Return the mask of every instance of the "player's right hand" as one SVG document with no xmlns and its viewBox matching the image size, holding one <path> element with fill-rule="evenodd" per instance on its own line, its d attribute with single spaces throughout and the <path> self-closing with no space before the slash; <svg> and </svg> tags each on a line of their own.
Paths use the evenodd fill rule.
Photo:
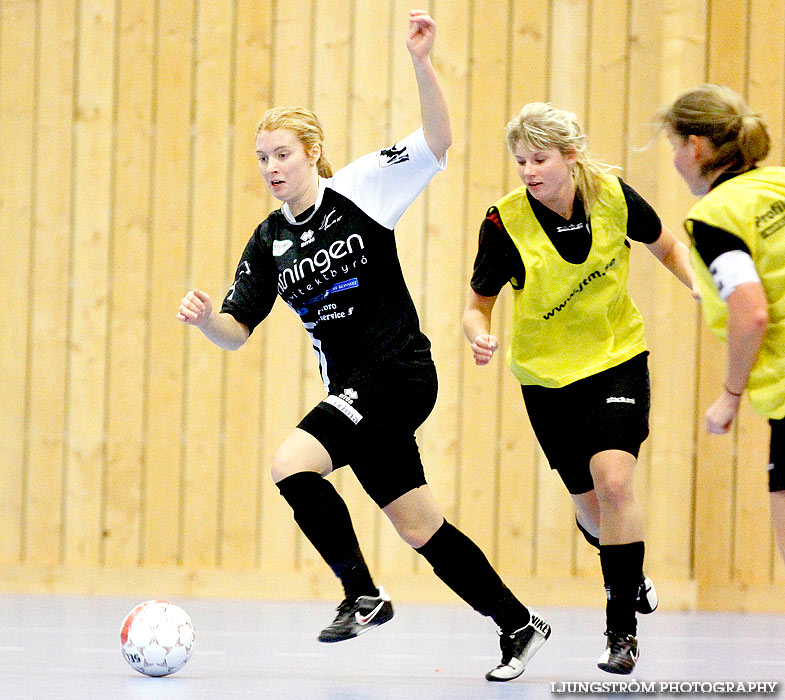
<svg viewBox="0 0 785 700">
<path fill-rule="evenodd" d="M 409 25 L 406 45 L 411 55 L 416 58 L 422 59 L 428 56 L 433 46 L 436 28 L 435 22 L 425 10 L 411 10 L 409 14 Z"/>
<path fill-rule="evenodd" d="M 182 299 L 177 314 L 177 319 L 187 324 L 201 328 L 207 323 L 212 312 L 212 304 L 209 294 L 198 289 L 191 290 Z"/>
<path fill-rule="evenodd" d="M 487 365 L 490 361 L 493 355 L 499 346 L 499 341 L 494 335 L 478 335 L 471 344 L 472 354 L 477 365 Z"/>
</svg>

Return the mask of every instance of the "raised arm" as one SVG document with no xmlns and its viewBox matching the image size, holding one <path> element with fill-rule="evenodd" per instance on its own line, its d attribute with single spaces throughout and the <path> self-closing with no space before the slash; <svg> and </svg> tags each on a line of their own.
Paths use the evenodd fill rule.
<svg viewBox="0 0 785 700">
<path fill-rule="evenodd" d="M 487 297 L 478 294 L 470 288 L 463 315 L 463 326 L 464 332 L 471 345 L 472 351 L 476 365 L 487 365 L 500 345 L 498 339 L 490 333 L 492 313 L 497 297 Z"/>
<path fill-rule="evenodd" d="M 434 20 L 423 10 L 411 10 L 409 17 L 409 26 L 406 44 L 412 60 L 418 89 L 424 137 L 438 161 L 442 159 L 452 142 L 451 125 L 446 102 L 430 59 L 430 52 L 433 46 L 436 28 Z"/>
<path fill-rule="evenodd" d="M 697 296 L 695 281 L 695 275 L 689 261 L 689 250 L 667 227 L 663 226 L 660 236 L 654 243 L 646 244 L 651 253 L 686 286 L 693 291 L 693 295 Z"/>
<path fill-rule="evenodd" d="M 176 316 L 179 321 L 199 328 L 207 338 L 220 347 L 230 350 L 235 350 L 242 346 L 249 337 L 249 329 L 227 313 L 213 313 L 212 302 L 209 295 L 201 290 L 196 289 L 188 292 L 181 302 Z"/>
</svg>

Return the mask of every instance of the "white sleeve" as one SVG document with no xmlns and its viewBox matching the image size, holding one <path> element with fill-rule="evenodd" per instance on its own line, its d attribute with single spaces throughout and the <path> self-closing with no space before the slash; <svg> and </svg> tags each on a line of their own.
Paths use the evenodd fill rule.
<svg viewBox="0 0 785 700">
<path fill-rule="evenodd" d="M 430 149 L 421 128 L 387 148 L 364 155 L 337 171 L 326 185 L 351 200 L 370 217 L 387 228 L 393 229 L 405 210 L 416 198 L 436 173 L 446 167 L 446 155 L 439 162 Z"/>
<path fill-rule="evenodd" d="M 714 282 L 723 301 L 726 301 L 738 285 L 747 282 L 760 282 L 760 278 L 753 260 L 747 252 L 739 250 L 730 250 L 718 256 L 712 263 L 710 267 Z"/>
</svg>

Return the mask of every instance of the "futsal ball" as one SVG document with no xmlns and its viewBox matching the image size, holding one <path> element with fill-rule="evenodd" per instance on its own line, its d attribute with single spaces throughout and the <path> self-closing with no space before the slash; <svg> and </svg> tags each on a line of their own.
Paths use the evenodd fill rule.
<svg viewBox="0 0 785 700">
<path fill-rule="evenodd" d="M 157 600 L 151 600 L 139 604 L 130 611 L 123 622 L 120 635 L 122 653 L 128 663 L 136 670 L 146 675 L 156 677 L 169 675 L 181 669 L 192 655 L 195 642 L 194 627 L 188 614 L 179 606 L 169 602 Z"/>
</svg>

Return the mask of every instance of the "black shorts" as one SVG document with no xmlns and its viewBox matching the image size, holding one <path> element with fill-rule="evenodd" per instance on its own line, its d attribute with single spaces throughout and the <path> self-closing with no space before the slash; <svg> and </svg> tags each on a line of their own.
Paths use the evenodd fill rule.
<svg viewBox="0 0 785 700">
<path fill-rule="evenodd" d="M 297 426 L 315 437 L 329 453 L 334 469 L 349 464 L 366 493 L 382 508 L 409 491 L 426 483 L 423 466 L 414 433 L 432 411 L 437 397 L 437 376 L 433 363 L 415 367 L 397 368 L 357 372 L 338 386 L 332 385 L 330 394 L 304 417 Z"/>
<path fill-rule="evenodd" d="M 773 492 L 785 490 L 785 419 L 770 419 L 769 422 L 771 428 L 770 451 L 768 470 L 769 480 L 769 491 Z"/>
<path fill-rule="evenodd" d="M 601 451 L 613 449 L 625 451 L 637 458 L 641 445 L 649 434 L 650 386 L 647 360 L 648 352 L 644 352 L 617 366 L 560 388 L 549 388 L 533 385 L 522 385 L 523 397 L 534 432 L 552 469 L 556 470 L 571 494 L 581 494 L 592 490 L 594 485 L 589 466 L 591 458 Z"/>
</svg>

